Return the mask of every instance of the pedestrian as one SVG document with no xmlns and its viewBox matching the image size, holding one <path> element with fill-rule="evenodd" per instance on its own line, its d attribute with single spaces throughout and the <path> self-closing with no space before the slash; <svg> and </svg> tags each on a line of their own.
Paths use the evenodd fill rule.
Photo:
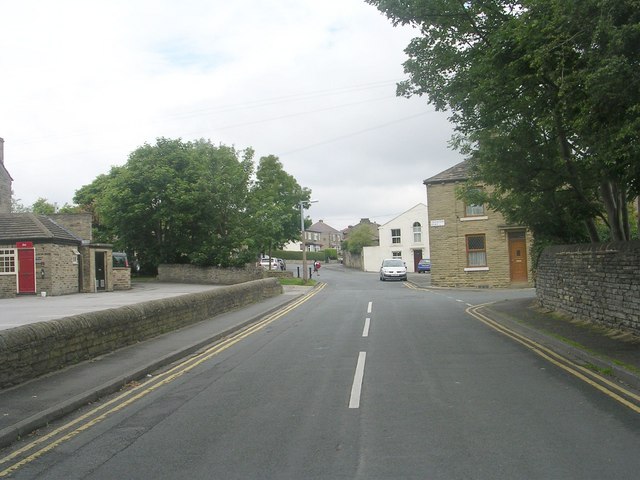
<svg viewBox="0 0 640 480">
<path fill-rule="evenodd" d="M 321 267 L 321 265 L 319 261 L 315 261 L 314 264 L 314 272 L 318 274 L 319 276 L 319 271 Z"/>
</svg>

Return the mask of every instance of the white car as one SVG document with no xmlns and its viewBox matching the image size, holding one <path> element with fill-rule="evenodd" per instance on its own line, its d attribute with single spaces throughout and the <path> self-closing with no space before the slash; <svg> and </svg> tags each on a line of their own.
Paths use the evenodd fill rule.
<svg viewBox="0 0 640 480">
<path fill-rule="evenodd" d="M 268 269 L 275 270 L 280 270 L 280 265 L 277 259 L 262 258 L 260 261 L 260 266 L 268 270 Z"/>
<path fill-rule="evenodd" d="M 400 259 L 385 259 L 382 263 L 380 270 L 380 280 L 383 281 L 390 279 L 404 280 L 405 282 L 407 279 L 407 269 L 405 263 Z"/>
</svg>

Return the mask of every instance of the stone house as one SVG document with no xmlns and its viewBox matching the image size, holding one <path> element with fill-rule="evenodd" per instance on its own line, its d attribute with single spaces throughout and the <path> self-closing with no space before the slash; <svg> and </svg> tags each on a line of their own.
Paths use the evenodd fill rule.
<svg viewBox="0 0 640 480">
<path fill-rule="evenodd" d="M 11 186 L 12 180 L 4 165 L 3 142 L 0 138 L 0 299 L 24 294 L 61 295 L 82 292 L 107 291 L 130 288 L 130 269 L 115 269 L 112 264 L 112 245 L 95 244 L 91 243 L 91 214 L 53 215 L 43 216 L 30 213 L 11 213 Z"/>
<path fill-rule="evenodd" d="M 378 271 L 383 259 L 390 258 L 398 258 L 404 260 L 409 272 L 416 272 L 418 262 L 423 258 L 429 258 L 429 243 L 427 206 L 421 202 L 378 228 L 379 246 L 363 247 L 363 270 L 368 271 Z"/>
<path fill-rule="evenodd" d="M 532 236 L 524 226 L 507 224 L 503 216 L 498 212 L 489 209 L 482 205 L 471 205 L 458 198 L 457 192 L 469 179 L 467 162 L 464 161 L 424 181 L 426 187 L 429 224 L 429 236 L 431 256 L 431 280 L 433 286 L 454 287 L 498 288 L 532 286 L 533 280 L 530 265 Z M 483 184 L 476 188 L 487 188 Z"/>
<path fill-rule="evenodd" d="M 317 251 L 323 250 L 329 248 L 335 249 L 339 252 L 341 251 L 342 233 L 338 230 L 325 223 L 322 219 L 318 221 L 305 230 L 306 239 L 306 243 L 310 250 Z"/>
</svg>

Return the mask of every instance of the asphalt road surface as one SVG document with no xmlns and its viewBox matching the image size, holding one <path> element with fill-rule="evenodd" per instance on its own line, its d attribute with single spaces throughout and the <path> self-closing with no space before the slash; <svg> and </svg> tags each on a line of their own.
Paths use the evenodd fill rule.
<svg viewBox="0 0 640 480">
<path fill-rule="evenodd" d="M 24 479 L 475 479 L 633 479 L 640 471 L 640 419 L 638 415 L 465 313 L 469 306 L 518 296 L 533 296 L 533 290 L 419 290 L 398 282 L 379 282 L 378 276 L 334 267 L 323 268 L 319 280 L 327 283 L 294 309 L 268 318 L 251 330 L 232 338 L 184 364 L 158 373 L 146 382 L 96 404 L 39 433 L 42 444 L 33 448 L 34 456 L 10 477 Z M 56 429 L 64 429 L 54 442 L 45 436 Z M 31 438 L 10 448 L 26 448 L 35 439 Z"/>
</svg>

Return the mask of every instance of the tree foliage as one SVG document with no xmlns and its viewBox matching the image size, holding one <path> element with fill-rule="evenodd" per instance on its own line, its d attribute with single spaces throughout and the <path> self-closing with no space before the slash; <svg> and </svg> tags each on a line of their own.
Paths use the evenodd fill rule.
<svg viewBox="0 0 640 480">
<path fill-rule="evenodd" d="M 349 233 L 347 238 L 343 242 L 343 248 L 353 254 L 360 254 L 365 246 L 373 246 L 376 242 L 374 233 L 370 224 L 358 224 Z"/>
<path fill-rule="evenodd" d="M 475 179 L 494 186 L 487 200 L 492 207 L 504 213 L 508 219 L 530 226 L 535 235 L 559 241 L 599 240 L 598 223 L 606 225 L 613 240 L 630 239 L 628 204 L 640 191 L 640 9 L 636 0 L 484 0 L 471 2 L 454 0 L 366 0 L 381 10 L 396 24 L 409 24 L 419 29 L 420 35 L 412 40 L 406 50 L 409 58 L 404 65 L 410 78 L 398 86 L 398 93 L 405 96 L 425 95 L 437 109 L 449 111 L 456 130 L 453 145 L 469 156 Z"/>
<path fill-rule="evenodd" d="M 300 202 L 308 202 L 310 198 L 310 190 L 301 188 L 293 176 L 284 171 L 281 163 L 277 157 L 272 156 L 262 157 L 257 168 L 255 181 L 251 189 L 249 203 L 249 216 L 253 221 L 253 229 L 256 245 L 261 252 L 266 252 L 271 256 L 272 249 L 279 249 L 286 243 L 300 238 L 301 230 Z"/>
<path fill-rule="evenodd" d="M 279 242 L 290 234 L 288 213 L 300 202 L 301 196 L 269 196 L 264 193 L 266 185 L 277 186 L 286 183 L 286 188 L 298 186 L 296 182 L 282 170 L 281 165 L 272 161 L 259 169 L 259 177 L 252 190 L 253 152 L 250 148 L 243 151 L 202 140 L 187 142 L 177 139 L 158 138 L 155 145 L 146 144 L 134 151 L 124 166 L 113 167 L 108 175 L 102 175 L 76 192 L 74 201 L 93 216 L 94 230 L 101 241 L 113 243 L 116 249 L 129 252 L 140 264 L 143 271 L 152 272 L 162 263 L 189 263 L 197 265 L 238 266 L 253 260 L 264 242 L 265 230 L 256 230 L 256 215 L 263 211 L 257 206 L 268 205 L 274 213 L 270 219 L 278 226 L 271 237 Z M 254 193 L 263 195 L 253 200 Z M 277 171 L 269 173 L 271 165 Z"/>
</svg>

